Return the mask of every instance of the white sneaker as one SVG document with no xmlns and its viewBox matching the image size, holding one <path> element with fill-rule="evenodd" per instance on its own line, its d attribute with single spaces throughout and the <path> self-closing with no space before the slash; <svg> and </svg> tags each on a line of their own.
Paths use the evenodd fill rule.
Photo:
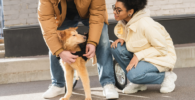
<svg viewBox="0 0 195 100">
<path fill-rule="evenodd" d="M 108 84 L 104 86 L 103 89 L 103 95 L 106 96 L 106 99 L 115 99 L 119 98 L 119 95 L 115 88 L 113 84 Z"/>
<path fill-rule="evenodd" d="M 41 96 L 46 99 L 47 99 L 55 97 L 62 94 L 65 94 L 65 87 L 62 87 L 62 88 L 52 85 L 51 85 L 47 91 Z"/>
<path fill-rule="evenodd" d="M 177 79 L 177 75 L 173 72 L 165 72 L 165 77 L 163 83 L 162 82 L 160 92 L 163 93 L 167 93 L 172 92 L 175 88 L 175 83 L 174 83 Z"/>
<path fill-rule="evenodd" d="M 122 91 L 123 93 L 128 94 L 135 93 L 139 91 L 142 91 L 147 90 L 147 86 L 146 85 L 142 85 L 131 83 L 129 83 Z"/>
</svg>

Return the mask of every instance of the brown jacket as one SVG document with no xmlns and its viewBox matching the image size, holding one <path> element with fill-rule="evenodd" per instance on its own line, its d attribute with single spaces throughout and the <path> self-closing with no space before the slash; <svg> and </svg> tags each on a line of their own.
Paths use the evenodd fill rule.
<svg viewBox="0 0 195 100">
<path fill-rule="evenodd" d="M 57 29 L 57 27 L 61 26 L 62 22 L 65 20 L 66 14 L 67 9 L 66 0 L 61 0 L 62 13 L 60 15 L 60 12 L 58 8 L 58 3 L 61 1 L 59 0 L 39 0 L 38 13 L 38 17 L 39 23 L 41 27 L 42 33 L 45 41 L 48 47 L 52 53 L 53 55 L 57 55 L 57 57 L 59 53 L 63 51 L 62 46 L 62 45 L 58 39 L 58 37 L 56 33 Z M 76 6 L 79 14 L 81 18 L 89 18 L 89 34 L 88 43 L 92 44 L 96 46 L 98 45 L 101 33 L 103 28 L 104 22 L 107 24 L 108 24 L 108 20 L 105 2 L 105 0 L 74 0 Z M 58 21 L 55 20 L 58 19 Z M 58 24 L 58 25 L 56 24 L 57 22 Z"/>
</svg>

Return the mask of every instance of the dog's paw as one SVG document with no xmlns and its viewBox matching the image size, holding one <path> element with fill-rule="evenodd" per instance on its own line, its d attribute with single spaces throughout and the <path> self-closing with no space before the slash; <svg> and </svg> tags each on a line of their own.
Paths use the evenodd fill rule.
<svg viewBox="0 0 195 100">
<path fill-rule="evenodd" d="M 63 98 L 60 98 L 60 100 L 70 100 L 66 98 L 61 97 Z"/>
<path fill-rule="evenodd" d="M 92 100 L 92 98 L 85 98 L 85 100 Z"/>
</svg>

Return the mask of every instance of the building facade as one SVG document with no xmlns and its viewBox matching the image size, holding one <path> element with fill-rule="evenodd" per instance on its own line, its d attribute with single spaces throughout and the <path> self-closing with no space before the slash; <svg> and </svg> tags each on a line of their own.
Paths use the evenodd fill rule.
<svg viewBox="0 0 195 100">
<path fill-rule="evenodd" d="M 5 27 L 20 26 L 34 25 L 38 25 L 37 14 L 38 0 L 3 0 L 4 14 L 4 21 Z M 151 11 L 151 16 L 165 16 L 178 15 L 195 14 L 195 0 L 148 0 L 148 2 L 147 9 L 148 7 Z M 116 0 L 106 0 L 106 2 L 108 13 L 109 19 L 114 19 L 113 11 L 112 9 L 112 5 L 115 4 Z"/>
<path fill-rule="evenodd" d="M 48 53 L 48 49 L 43 39 L 38 21 L 37 9 L 39 0 L 3 0 L 4 18 L 4 26 L 5 28 L 3 29 L 4 33 L 5 49 L 5 56 L 8 57 L 28 56 L 41 55 L 47 55 Z M 151 10 L 151 14 L 152 18 L 164 26 L 170 34 L 173 40 L 174 44 L 178 44 L 195 43 L 195 27 L 194 29 L 195 23 L 195 0 L 148 0 L 148 3 L 146 7 L 147 8 Z M 116 37 L 113 32 L 114 27 L 117 23 L 114 19 L 113 11 L 112 9 L 112 5 L 115 4 L 116 0 L 106 0 L 106 3 L 108 14 L 110 24 L 108 27 L 109 36 L 111 40 L 115 40 L 117 38 Z M 82 32 L 87 31 L 89 30 L 80 24 L 78 31 Z"/>
</svg>

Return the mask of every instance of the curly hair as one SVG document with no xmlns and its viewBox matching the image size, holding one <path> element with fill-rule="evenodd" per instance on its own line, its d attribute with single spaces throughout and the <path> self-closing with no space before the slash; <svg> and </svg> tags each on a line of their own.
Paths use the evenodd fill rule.
<svg viewBox="0 0 195 100">
<path fill-rule="evenodd" d="M 144 9 L 147 4 L 147 0 L 116 0 L 122 2 L 127 10 L 127 11 L 133 9 L 134 9 L 134 13 L 143 9 Z"/>
</svg>

